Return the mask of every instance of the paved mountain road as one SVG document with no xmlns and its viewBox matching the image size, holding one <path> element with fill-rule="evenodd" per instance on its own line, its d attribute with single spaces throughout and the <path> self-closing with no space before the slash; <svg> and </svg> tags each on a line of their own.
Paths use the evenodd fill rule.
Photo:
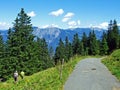
<svg viewBox="0 0 120 90">
<path fill-rule="evenodd" d="M 106 67 L 106 66 L 101 63 L 101 59 L 99 58 L 86 58 L 88 59 L 81 60 L 76 66 L 73 72 L 70 76 L 66 82 L 64 86 L 64 90 L 120 90 L 120 84 L 116 78 L 110 73 Z"/>
</svg>

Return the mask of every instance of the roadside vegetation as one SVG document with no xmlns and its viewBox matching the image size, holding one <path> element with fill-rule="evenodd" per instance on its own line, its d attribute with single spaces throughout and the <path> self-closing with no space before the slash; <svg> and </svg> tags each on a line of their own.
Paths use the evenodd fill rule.
<svg viewBox="0 0 120 90">
<path fill-rule="evenodd" d="M 115 50 L 111 55 L 106 58 L 101 61 L 106 65 L 113 75 L 115 75 L 120 81 L 120 48 L 119 50 Z"/>
<path fill-rule="evenodd" d="M 71 58 L 69 62 L 68 63 L 64 63 L 62 73 L 62 77 L 60 80 L 60 72 L 59 70 L 61 66 L 60 64 L 55 67 L 51 68 L 48 69 L 34 74 L 30 76 L 26 76 L 24 77 L 26 78 L 22 79 L 19 77 L 18 81 L 15 85 L 13 78 L 11 78 L 6 82 L 4 82 L 0 83 L 0 90 L 63 90 L 63 89 L 65 82 L 73 70 L 75 66 L 81 59 L 85 58 L 87 57 L 76 56 L 72 58 Z"/>
</svg>

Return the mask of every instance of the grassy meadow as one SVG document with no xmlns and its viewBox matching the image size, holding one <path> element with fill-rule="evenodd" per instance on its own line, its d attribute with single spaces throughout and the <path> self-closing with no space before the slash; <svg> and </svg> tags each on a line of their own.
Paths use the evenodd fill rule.
<svg viewBox="0 0 120 90">
<path fill-rule="evenodd" d="M 115 50 L 111 55 L 103 59 L 102 62 L 106 65 L 113 75 L 115 75 L 120 81 L 120 48 L 119 50 Z"/>
<path fill-rule="evenodd" d="M 56 67 L 50 68 L 46 70 L 36 73 L 30 76 L 25 76 L 24 79 L 21 79 L 19 76 L 18 81 L 15 85 L 13 78 L 12 78 L 6 82 L 2 83 L 1 81 L 0 86 L 0 90 L 63 90 L 63 89 L 65 82 L 69 76 L 70 74 L 73 70 L 75 66 L 81 59 L 85 58 L 86 57 L 76 56 L 73 58 L 71 58 L 71 59 L 68 63 L 64 63 L 62 73 L 62 79 L 60 79 L 60 67 L 62 66 L 58 65 Z"/>
</svg>

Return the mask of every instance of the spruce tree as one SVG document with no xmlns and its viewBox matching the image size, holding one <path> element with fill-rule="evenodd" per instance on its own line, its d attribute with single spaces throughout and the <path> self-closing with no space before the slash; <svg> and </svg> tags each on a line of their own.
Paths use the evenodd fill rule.
<svg viewBox="0 0 120 90">
<path fill-rule="evenodd" d="M 84 56 L 85 54 L 83 43 L 82 40 L 79 45 L 79 54 Z"/>
<path fill-rule="evenodd" d="M 67 59 L 65 55 L 65 46 L 61 38 L 60 37 L 59 44 L 56 49 L 55 54 L 54 61 L 55 59 L 55 63 L 56 65 L 59 61 L 62 62 L 63 58 L 66 62 L 67 60 Z"/>
<path fill-rule="evenodd" d="M 107 55 L 108 53 L 108 48 L 109 50 L 107 40 L 107 35 L 104 31 L 103 33 L 102 40 L 100 44 L 100 54 L 103 55 Z"/>
<path fill-rule="evenodd" d="M 67 61 L 68 61 L 70 57 L 69 53 L 70 51 L 69 52 L 70 48 L 69 50 L 69 44 L 68 37 L 66 37 L 65 42 L 65 54 Z"/>
<path fill-rule="evenodd" d="M 69 41 L 69 60 L 71 56 L 72 58 L 73 54 L 73 50 L 72 45 Z"/>
<path fill-rule="evenodd" d="M 107 39 L 108 44 L 109 48 L 109 53 L 110 53 L 114 50 L 118 48 L 119 48 L 119 30 L 117 25 L 117 21 L 115 20 L 113 21 L 111 20 L 108 28 Z"/>
<path fill-rule="evenodd" d="M 49 54 L 51 61 L 53 59 L 54 55 L 54 50 L 52 46 L 50 46 L 49 50 Z"/>
<path fill-rule="evenodd" d="M 90 32 L 89 35 L 88 39 L 88 43 L 87 43 L 89 47 L 88 48 L 88 54 L 91 55 L 92 55 L 92 32 Z"/>
<path fill-rule="evenodd" d="M 99 47 L 97 39 L 95 34 L 93 30 L 92 32 L 89 33 L 89 35 L 88 39 L 89 37 L 88 41 L 89 51 L 88 50 L 89 55 L 98 55 L 99 53 Z"/>
<path fill-rule="evenodd" d="M 0 58 L 4 58 L 5 46 L 2 35 L 1 34 L 0 32 Z"/>
<path fill-rule="evenodd" d="M 113 26 L 114 37 L 115 43 L 115 49 L 118 49 L 119 47 L 119 30 L 117 25 L 117 21 L 115 20 L 114 19 Z"/>
<path fill-rule="evenodd" d="M 65 42 L 65 52 L 66 60 L 68 61 L 73 55 L 72 46 L 68 39 L 68 37 L 66 37 Z"/>
<path fill-rule="evenodd" d="M 28 70 L 30 68 L 28 63 L 27 62 L 31 61 L 33 56 L 33 52 L 32 50 L 34 46 L 33 45 L 34 35 L 33 37 L 32 31 L 33 31 L 30 17 L 25 13 L 23 7 L 20 12 L 20 14 L 19 12 L 13 24 L 13 28 L 9 30 L 8 35 L 8 46 L 10 50 L 9 54 L 10 58 L 14 58 L 13 60 L 16 65 L 14 68 L 14 70 L 18 70 L 19 71 L 24 69 L 26 73 L 30 73 L 31 75 L 32 71 Z"/>
<path fill-rule="evenodd" d="M 5 71 L 4 66 L 9 62 L 5 63 L 4 64 L 5 52 L 5 48 L 2 35 L 1 34 L 0 32 L 0 78 L 6 78 L 5 75 L 6 77 L 5 73 L 6 75 L 6 69 Z"/>
<path fill-rule="evenodd" d="M 119 35 L 119 49 L 120 47 L 120 33 Z"/>
<path fill-rule="evenodd" d="M 5 45 L 6 47 L 4 49 L 4 55 L 3 53 L 4 57 L 1 58 L 0 62 L 1 66 L 0 64 L 0 71 L 1 69 L 0 73 L 0 77 L 4 79 L 2 80 L 5 81 L 9 78 L 13 76 L 13 73 L 16 67 L 16 63 L 18 62 L 16 57 L 14 57 L 15 53 L 14 55 L 13 50 L 14 50 L 16 49 L 11 49 L 11 48 L 14 44 L 14 39 L 16 39 L 12 37 L 14 37 L 11 29 L 9 29 L 8 32 L 8 39 L 9 39 Z"/>
<path fill-rule="evenodd" d="M 84 55 L 88 55 L 87 51 L 88 53 L 88 39 L 86 33 L 84 31 L 81 42 L 83 43 L 84 51 Z"/>
<path fill-rule="evenodd" d="M 78 34 L 76 33 L 73 38 L 72 46 L 73 48 L 73 52 L 74 56 L 75 54 L 79 54 L 80 48 L 79 49 L 80 42 Z"/>
<path fill-rule="evenodd" d="M 42 60 L 42 68 L 43 70 L 53 66 L 53 62 L 50 58 L 49 51 L 48 50 L 48 46 L 45 39 L 43 38 L 44 39 L 40 39 L 40 49 L 41 47 L 40 57 L 41 59 L 39 60 Z"/>
</svg>

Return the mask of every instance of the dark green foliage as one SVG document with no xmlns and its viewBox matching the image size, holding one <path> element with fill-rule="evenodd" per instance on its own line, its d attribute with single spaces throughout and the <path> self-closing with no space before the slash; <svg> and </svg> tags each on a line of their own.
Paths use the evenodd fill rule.
<svg viewBox="0 0 120 90">
<path fill-rule="evenodd" d="M 65 52 L 66 60 L 67 62 L 70 58 L 71 57 L 73 56 L 72 46 L 68 39 L 68 37 L 66 37 L 65 42 Z"/>
<path fill-rule="evenodd" d="M 55 58 L 54 56 L 55 62 L 56 65 L 59 61 L 62 62 L 63 58 L 66 62 L 65 50 L 65 46 L 61 38 L 60 38 L 58 47 L 56 49 Z"/>
<path fill-rule="evenodd" d="M 29 63 L 32 62 L 33 54 L 33 44 L 34 36 L 32 34 L 32 30 L 33 32 L 32 27 L 30 17 L 28 17 L 26 13 L 25 14 L 24 9 L 21 9 L 21 11 L 18 15 L 14 23 L 14 26 L 12 30 L 10 32 L 9 30 L 8 44 L 10 51 L 10 57 L 13 56 L 11 57 L 16 57 L 17 61 L 13 63 L 16 63 L 16 67 L 13 69 L 16 70 L 21 71 L 23 69 L 25 70 L 26 74 L 31 74 L 35 71 L 31 72 L 33 71 L 29 71 L 29 67 L 30 69 L 32 68 L 31 64 L 28 64 L 29 61 Z M 28 65 L 25 64 L 27 63 Z"/>
<path fill-rule="evenodd" d="M 60 38 L 58 47 L 56 49 L 54 58 L 55 62 L 56 65 L 59 61 L 62 62 L 63 58 L 65 62 L 69 62 L 68 61 L 73 55 L 73 51 L 71 43 L 68 41 L 68 37 L 66 37 L 65 42 L 64 44 L 61 38 Z"/>
<path fill-rule="evenodd" d="M 83 47 L 83 42 L 80 42 L 79 47 L 79 54 L 81 55 L 85 55 L 84 46 Z"/>
<path fill-rule="evenodd" d="M 99 47 L 98 42 L 96 38 L 96 36 L 93 30 L 92 32 L 90 32 L 88 39 L 88 44 L 89 48 L 88 51 L 89 55 L 98 55 L 99 53 Z"/>
<path fill-rule="evenodd" d="M 120 47 L 120 33 L 119 35 L 119 49 Z"/>
<path fill-rule="evenodd" d="M 3 58 L 4 56 L 4 52 L 5 46 L 3 45 L 5 45 L 3 41 L 3 38 L 0 32 L 0 58 Z"/>
<path fill-rule="evenodd" d="M 43 39 L 39 39 L 38 37 L 37 44 L 38 42 L 38 47 L 39 49 L 38 50 L 39 54 L 37 55 L 41 55 L 37 57 L 41 59 L 38 59 L 42 61 L 42 69 L 46 69 L 52 66 L 53 66 L 53 62 L 50 58 L 47 44 L 44 38 Z"/>
<path fill-rule="evenodd" d="M 4 80 L 8 79 L 8 78 L 13 76 L 13 73 L 16 69 L 20 74 L 20 71 L 24 71 L 25 73 L 25 75 L 30 75 L 41 70 L 47 69 L 48 68 L 52 66 L 53 66 L 53 62 L 50 58 L 49 52 L 48 51 L 48 47 L 46 42 L 45 39 L 40 39 L 34 40 L 35 37 L 34 36 L 32 33 L 33 31 L 30 17 L 24 12 L 24 9 L 21 9 L 20 13 L 18 15 L 13 24 L 13 28 L 8 30 L 8 39 L 6 43 L 6 45 L 3 45 L 2 38 L 0 35 L 0 55 L 2 55 L 0 61 L 0 78 L 4 78 Z M 5 49 L 3 46 L 6 46 Z"/>
<path fill-rule="evenodd" d="M 84 46 L 83 50 L 84 52 L 83 53 L 84 55 L 88 55 L 88 46 L 89 48 L 88 43 L 88 39 L 86 33 L 84 31 L 81 42 L 83 43 L 83 48 Z"/>
<path fill-rule="evenodd" d="M 54 56 L 54 50 L 52 46 L 50 46 L 49 51 L 50 59 L 52 60 Z"/>
<path fill-rule="evenodd" d="M 113 21 L 113 23 L 111 19 L 109 26 L 107 36 L 107 40 L 109 48 L 109 51 L 110 53 L 114 50 L 118 48 L 119 48 L 119 39 L 120 39 L 119 35 L 119 31 L 116 20 Z"/>
<path fill-rule="evenodd" d="M 72 42 L 73 52 L 74 56 L 75 54 L 79 54 L 80 52 L 80 40 L 78 34 L 76 33 L 73 38 L 73 44 Z"/>
<path fill-rule="evenodd" d="M 104 31 L 103 34 L 102 40 L 100 44 L 100 54 L 103 55 L 107 55 L 108 53 L 108 48 L 109 50 L 107 40 L 107 35 Z"/>
<path fill-rule="evenodd" d="M 66 58 L 68 61 L 70 57 L 69 54 L 69 44 L 68 37 L 66 37 L 65 42 L 65 52 Z"/>
<path fill-rule="evenodd" d="M 0 78 L 4 78 L 2 77 L 5 76 L 5 75 L 7 71 L 6 72 L 7 66 L 4 66 L 8 63 L 4 61 L 6 60 L 2 59 L 5 58 L 5 45 L 3 41 L 3 39 L 0 33 Z M 4 73 L 3 71 L 4 69 Z M 6 68 L 6 69 L 5 70 L 5 68 Z"/>
<path fill-rule="evenodd" d="M 69 60 L 72 56 L 73 58 L 73 52 L 72 45 L 69 41 L 69 56 L 68 54 L 69 58 L 68 56 Z"/>
</svg>

